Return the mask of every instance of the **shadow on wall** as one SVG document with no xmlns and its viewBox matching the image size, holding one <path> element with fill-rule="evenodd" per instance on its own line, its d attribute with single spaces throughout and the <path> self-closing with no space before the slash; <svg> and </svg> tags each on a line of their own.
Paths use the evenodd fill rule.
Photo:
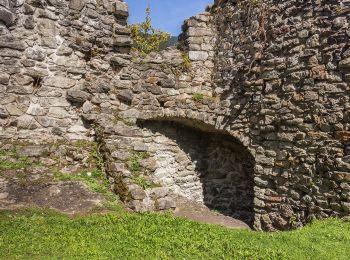
<svg viewBox="0 0 350 260">
<path fill-rule="evenodd" d="M 182 168 L 176 169 L 174 176 L 185 168 L 188 170 L 194 170 L 195 179 L 188 178 L 187 184 L 179 177 L 175 177 L 175 183 L 179 183 L 186 187 L 194 187 L 195 185 L 188 182 L 199 180 L 200 189 L 203 196 L 201 202 L 211 209 L 219 212 L 225 215 L 239 219 L 252 226 L 254 217 L 253 202 L 254 196 L 253 183 L 254 159 L 247 149 L 234 138 L 226 133 L 207 125 L 202 125 L 198 128 L 199 125 L 194 122 L 179 122 L 161 119 L 139 122 L 139 126 L 147 129 L 156 135 L 161 135 L 171 140 L 180 152 L 185 153 L 190 160 L 189 164 L 180 164 Z"/>
</svg>

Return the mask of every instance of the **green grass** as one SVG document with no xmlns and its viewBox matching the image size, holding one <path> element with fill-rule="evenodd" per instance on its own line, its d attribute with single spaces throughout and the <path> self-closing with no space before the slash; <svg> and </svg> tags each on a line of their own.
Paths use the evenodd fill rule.
<svg viewBox="0 0 350 260">
<path fill-rule="evenodd" d="M 30 166 L 34 165 L 33 164 L 27 157 L 19 156 L 13 151 L 8 151 L 0 150 L 0 170 L 15 170 L 27 168 Z M 12 158 L 11 160 L 7 158 Z"/>
<path fill-rule="evenodd" d="M 199 93 L 195 93 L 194 95 L 193 93 L 192 99 L 196 102 L 202 102 L 204 99 L 204 95 Z"/>
<path fill-rule="evenodd" d="M 146 152 L 133 152 L 129 159 L 128 158 L 127 166 L 130 171 L 135 175 L 138 175 L 140 172 L 142 168 L 141 165 L 141 161 L 145 159 L 149 158 L 150 155 Z"/>
<path fill-rule="evenodd" d="M 350 223 L 333 219 L 323 222 L 317 221 L 302 230 L 282 233 L 262 233 L 244 230 L 230 230 L 217 226 L 211 226 L 173 217 L 170 213 L 165 215 L 147 214 L 130 214 L 132 213 L 81 216 L 72 219 L 54 212 L 35 209 L 17 213 L 5 212 L 0 213 L 0 259 L 7 259 L 328 259 L 349 259 L 350 237 Z"/>
<path fill-rule="evenodd" d="M 192 97 L 192 100 L 198 103 L 201 103 L 205 101 L 210 103 L 215 102 L 215 97 L 206 96 L 206 95 L 199 93 L 194 93 Z"/>
<path fill-rule="evenodd" d="M 137 152 L 133 151 L 131 156 L 130 157 L 127 162 L 127 166 L 130 171 L 132 174 L 132 179 L 134 183 L 138 185 L 144 189 L 151 188 L 160 187 L 160 185 L 151 181 L 146 175 L 147 175 L 147 171 L 144 171 L 144 170 L 141 164 L 142 160 L 144 160 L 150 157 L 150 154 L 147 152 Z"/>
<path fill-rule="evenodd" d="M 19 158 L 19 159 L 15 161 L 5 160 L 7 159 L 1 159 L 0 157 L 0 170 L 16 170 L 26 168 L 32 165 L 32 164 L 27 158 L 23 157 L 24 158 Z"/>
<path fill-rule="evenodd" d="M 21 146 L 18 144 L 17 145 L 13 145 L 12 149 L 8 150 L 6 150 L 0 149 L 0 171 L 3 170 L 15 170 L 24 169 L 28 168 L 32 166 L 40 166 L 40 163 L 30 161 L 28 157 L 23 156 L 19 156 L 17 153 L 17 149 Z"/>
<path fill-rule="evenodd" d="M 182 56 L 182 62 L 180 66 L 183 70 L 187 71 L 192 67 L 191 60 L 190 60 L 188 55 L 187 53 L 183 53 Z"/>
</svg>

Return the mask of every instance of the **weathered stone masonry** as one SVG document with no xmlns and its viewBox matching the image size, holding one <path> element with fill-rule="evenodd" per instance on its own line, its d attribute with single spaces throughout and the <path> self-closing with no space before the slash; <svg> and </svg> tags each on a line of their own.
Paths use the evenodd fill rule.
<svg viewBox="0 0 350 260">
<path fill-rule="evenodd" d="M 258 230 L 288 229 L 302 225 L 314 218 L 346 215 L 350 213 L 350 148 L 349 27 L 350 7 L 347 1 L 229 1 L 218 1 L 204 13 L 186 20 L 179 48 L 171 48 L 144 58 L 130 56 L 130 36 L 126 28 L 127 6 L 119 1 L 50 1 L 0 2 L 1 22 L 1 66 L 0 137 L 8 141 L 36 136 L 42 139 L 71 139 L 98 137 L 105 160 L 106 171 L 113 187 L 129 207 L 138 211 L 162 210 L 176 207 L 176 195 L 199 202 L 226 215 L 242 219 Z M 192 62 L 190 68 L 186 61 L 186 54 Z"/>
<path fill-rule="evenodd" d="M 119 67 L 129 63 L 129 55 L 131 39 L 126 24 L 128 13 L 127 5 L 120 1 L 110 1 L 106 0 L 98 1 L 67 1 L 63 0 L 45 1 L 38 0 L 24 1 L 0 1 L 0 41 L 1 55 L 0 108 L 0 116 L 1 138 L 28 139 L 28 136 L 40 139 L 52 139 L 60 136 L 69 140 L 80 139 L 94 135 L 86 128 L 76 108 L 84 104 L 83 110 L 88 111 L 96 105 L 100 105 L 103 112 L 104 98 L 110 99 L 106 94 L 110 87 L 110 75 L 118 71 Z"/>
</svg>

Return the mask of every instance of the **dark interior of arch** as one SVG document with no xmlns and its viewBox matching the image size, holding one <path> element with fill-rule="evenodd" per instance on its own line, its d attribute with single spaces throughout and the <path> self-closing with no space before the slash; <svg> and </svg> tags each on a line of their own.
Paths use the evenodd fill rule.
<svg viewBox="0 0 350 260">
<path fill-rule="evenodd" d="M 185 122 L 162 120 L 149 120 L 138 123 L 140 127 L 149 129 L 152 133 L 159 133 L 174 141 L 180 149 L 188 155 L 195 166 L 195 171 L 199 176 L 203 192 L 203 202 L 207 207 L 220 213 L 243 221 L 252 226 L 254 214 L 253 206 L 254 192 L 253 188 L 254 184 L 253 179 L 254 158 L 244 146 L 236 139 L 224 132 L 209 130 L 211 131 L 203 131 L 204 128 L 197 129 L 193 123 Z"/>
</svg>

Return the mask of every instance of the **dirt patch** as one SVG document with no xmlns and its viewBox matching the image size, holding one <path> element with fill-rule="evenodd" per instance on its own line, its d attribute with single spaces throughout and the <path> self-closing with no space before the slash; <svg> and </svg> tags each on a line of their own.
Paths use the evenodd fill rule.
<svg viewBox="0 0 350 260">
<path fill-rule="evenodd" d="M 209 224 L 220 225 L 232 229 L 250 229 L 249 225 L 239 220 L 219 213 L 215 211 L 213 211 L 199 203 L 187 200 L 180 197 L 176 199 L 176 203 L 177 207 L 175 211 L 175 215 L 181 217 L 196 221 L 203 223 Z"/>
<path fill-rule="evenodd" d="M 67 214 L 76 214 L 87 213 L 96 210 L 104 210 L 103 202 L 105 201 L 104 195 L 90 191 L 86 184 L 79 181 L 55 181 L 53 175 L 45 171 L 45 167 L 32 167 L 25 170 L 10 170 L 1 172 L 0 183 L 0 209 L 15 209 L 21 207 L 30 207 L 34 206 L 55 209 Z"/>
<path fill-rule="evenodd" d="M 17 183 L 7 183 L 4 188 L 0 188 L 0 195 L 3 194 L 0 198 L 0 209 L 9 209 L 24 206 L 35 206 L 55 209 L 68 214 L 86 213 L 98 207 L 102 207 L 104 199 L 102 195 L 89 191 L 85 184 L 75 181 L 68 181 L 70 182 L 47 183 L 33 183 L 23 186 Z"/>
</svg>

